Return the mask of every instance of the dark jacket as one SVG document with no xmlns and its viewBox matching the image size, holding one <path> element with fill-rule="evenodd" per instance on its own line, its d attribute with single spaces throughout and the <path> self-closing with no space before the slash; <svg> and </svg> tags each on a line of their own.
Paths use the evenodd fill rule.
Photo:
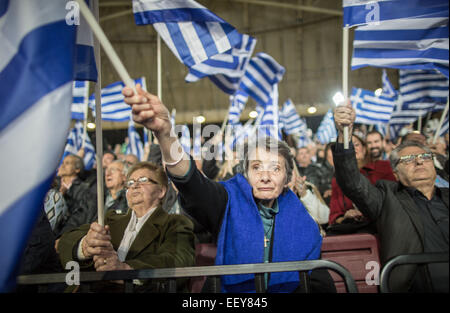
<svg viewBox="0 0 450 313">
<path fill-rule="evenodd" d="M 399 255 L 419 253 L 424 253 L 424 229 L 417 206 L 404 186 L 398 182 L 379 180 L 374 186 L 358 169 L 354 149 L 350 143 L 350 149 L 337 152 L 333 146 L 333 155 L 337 182 L 344 192 L 361 210 L 364 215 L 377 222 L 380 241 L 380 259 L 383 265 L 392 258 Z M 417 274 L 422 276 L 425 282 L 429 281 L 429 273 L 416 265 L 403 265 L 395 268 L 391 273 L 389 282 L 391 290 L 395 292 L 409 292 Z M 448 188 L 442 189 L 443 199 L 448 209 Z"/>
<path fill-rule="evenodd" d="M 164 268 L 193 266 L 195 262 L 194 240 L 193 227 L 192 222 L 186 217 L 179 215 L 169 215 L 159 206 L 144 224 L 130 248 L 125 260 L 125 262 L 134 269 Z M 87 224 L 68 232 L 61 237 L 59 245 L 60 259 L 63 265 L 72 260 L 77 260 L 77 250 L 79 242 L 88 232 L 90 225 Z M 126 214 L 117 214 L 113 211 L 108 212 L 105 217 L 105 224 L 110 226 L 111 241 L 115 250 L 119 248 L 125 230 L 131 218 L 131 210 Z M 85 270 L 94 270 L 92 258 L 91 260 L 80 262 L 80 269 Z M 180 280 L 178 283 L 178 291 L 187 291 L 187 280 Z M 149 286 L 150 290 L 143 286 L 142 291 L 155 291 Z"/>
<path fill-rule="evenodd" d="M 332 178 L 332 194 L 330 203 L 329 208 L 330 206 L 329 224 L 334 224 L 337 218 L 344 215 L 346 211 L 353 208 L 353 203 L 349 198 L 345 196 L 336 181 L 336 178 Z M 378 161 L 368 163 L 359 170 L 366 177 L 367 177 L 372 184 L 375 184 L 378 180 L 383 179 L 393 181 L 397 181 L 394 175 L 389 161 L 378 160 Z"/>
</svg>

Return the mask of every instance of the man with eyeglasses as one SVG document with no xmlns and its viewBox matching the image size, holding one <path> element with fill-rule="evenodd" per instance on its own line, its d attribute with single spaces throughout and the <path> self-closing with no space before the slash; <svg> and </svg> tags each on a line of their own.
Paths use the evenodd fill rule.
<svg viewBox="0 0 450 313">
<path fill-rule="evenodd" d="M 337 107 L 334 114 L 335 124 L 339 132 L 338 139 L 333 151 L 336 178 L 345 195 L 353 201 L 364 214 L 377 221 L 380 244 L 381 260 L 383 264 L 397 255 L 443 252 L 449 252 L 449 193 L 448 188 L 439 188 L 435 186 L 436 173 L 433 163 L 433 154 L 427 147 L 418 142 L 405 141 L 391 152 L 390 159 L 391 165 L 398 182 L 381 180 L 374 186 L 359 172 L 356 163 L 353 145 L 349 142 L 349 149 L 344 149 L 343 144 L 344 139 L 343 127 L 348 125 L 351 136 L 356 111 L 349 105 Z M 411 265 L 405 265 L 394 268 L 390 275 L 389 284 L 392 291 L 399 292 L 449 292 L 449 286 L 448 263 L 444 264 L 433 263 L 425 266 Z"/>
<path fill-rule="evenodd" d="M 103 271 L 158 268 L 185 267 L 194 265 L 194 243 L 193 224 L 187 217 L 175 214 L 168 215 L 162 208 L 161 203 L 166 194 L 168 182 L 167 176 L 161 167 L 149 162 L 140 162 L 129 169 L 126 180 L 126 197 L 130 210 L 125 214 L 118 214 L 114 211 L 109 211 L 105 216 L 105 227 L 95 222 L 90 225 L 86 224 L 62 236 L 59 244 L 60 258 L 63 266 L 71 260 L 79 262 L 81 269 Z M 161 283 L 149 281 L 144 283 L 137 281 L 137 292 L 154 292 L 161 291 Z M 110 284 L 96 290 L 104 292 L 122 290 L 117 284 Z M 177 291 L 187 292 L 187 279 L 177 280 Z"/>
</svg>

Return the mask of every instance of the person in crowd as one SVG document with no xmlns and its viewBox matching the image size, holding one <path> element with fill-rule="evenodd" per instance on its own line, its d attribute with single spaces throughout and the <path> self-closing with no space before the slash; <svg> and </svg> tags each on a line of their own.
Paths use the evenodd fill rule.
<svg viewBox="0 0 450 313">
<path fill-rule="evenodd" d="M 395 175 L 399 181 L 380 180 L 374 185 L 358 170 L 354 144 L 350 143 L 349 149 L 344 149 L 343 143 L 344 139 L 343 129 L 346 125 L 351 135 L 355 118 L 355 110 L 348 104 L 336 108 L 334 116 L 335 124 L 338 131 L 338 142 L 333 150 L 336 178 L 345 195 L 349 197 L 365 215 L 377 222 L 380 241 L 380 258 L 383 266 L 387 261 L 399 255 L 428 253 L 449 251 L 449 193 L 448 188 L 440 188 L 435 186 L 436 171 L 433 165 L 433 155 L 430 149 L 421 143 L 410 141 L 404 141 L 391 152 L 390 161 Z M 391 273 L 389 281 L 391 290 L 395 292 L 449 292 L 449 269 L 448 264 L 433 263 L 421 266 L 415 264 L 398 266 Z"/>
<path fill-rule="evenodd" d="M 327 234 L 334 235 L 344 233 L 352 233 L 363 232 L 376 233 L 376 228 L 374 223 L 366 216 L 362 213 L 360 208 L 347 197 L 345 196 L 336 179 L 337 178 L 333 178 L 332 183 L 332 194 L 330 204 L 329 226 Z M 396 180 L 389 161 L 378 160 L 374 162 L 370 162 L 370 157 L 364 141 L 353 133 L 352 140 L 358 167 L 361 173 L 370 180 L 371 184 L 375 184 L 378 180 L 383 179 L 394 181 Z"/>
<path fill-rule="evenodd" d="M 329 215 L 329 208 L 321 196 L 316 186 L 306 180 L 306 176 L 299 176 L 298 172 L 294 170 L 291 180 L 288 186 L 300 199 L 303 204 L 313 218 L 320 227 L 321 232 L 322 236 L 325 236 L 325 232 L 322 227 L 322 225 L 326 225 L 328 223 Z"/>
<path fill-rule="evenodd" d="M 61 272 L 64 271 L 59 262 L 58 256 L 54 248 L 56 238 L 44 210 L 41 210 L 28 241 L 24 252 L 21 258 L 19 270 L 19 275 L 45 274 Z M 37 293 L 39 291 L 37 285 L 21 285 L 16 288 L 15 292 Z M 66 284 L 49 284 L 47 288 L 47 292 L 55 293 L 56 292 L 63 292 Z"/>
<path fill-rule="evenodd" d="M 304 173 L 307 177 L 307 181 L 317 187 L 319 191 L 322 198 L 324 199 L 327 206 L 329 205 L 331 198 L 332 183 L 332 179 L 334 175 L 334 171 L 332 158 L 332 154 L 330 148 L 332 143 L 330 143 L 325 146 L 324 153 L 324 158 L 320 162 L 316 163 L 311 163 L 306 169 Z"/>
<path fill-rule="evenodd" d="M 126 164 L 130 167 L 138 163 L 139 161 L 138 157 L 136 155 L 132 154 L 128 154 L 124 156 L 124 160 Z"/>
<path fill-rule="evenodd" d="M 104 170 L 106 169 L 109 164 L 115 160 L 117 160 L 117 156 L 111 151 L 107 150 L 103 153 L 102 162 L 102 166 Z"/>
<path fill-rule="evenodd" d="M 97 203 L 95 197 L 91 192 L 88 184 L 80 179 L 81 172 L 83 171 L 84 167 L 83 159 L 77 155 L 69 154 L 64 159 L 57 172 L 57 179 L 60 181 L 59 186 L 59 192 L 63 195 L 67 208 L 67 215 L 65 218 L 64 226 L 57 235 L 59 237 L 64 232 L 72 228 L 77 227 L 85 223 L 90 223 L 95 219 Z"/>
<path fill-rule="evenodd" d="M 295 159 L 297 162 L 297 164 L 300 175 L 305 175 L 306 168 L 312 163 L 311 159 L 311 155 L 309 151 L 308 147 L 304 146 L 306 147 L 301 147 L 297 149 L 297 153 Z"/>
<path fill-rule="evenodd" d="M 126 197 L 125 192 L 126 194 L 125 182 L 126 184 L 126 177 L 129 167 L 127 161 L 115 160 L 108 165 L 105 172 L 105 184 L 106 188 L 105 193 L 105 203 L 104 207 L 106 213 L 110 210 L 115 210 L 116 213 L 125 214 L 128 208 Z"/>
<path fill-rule="evenodd" d="M 372 130 L 367 133 L 365 140 L 370 157 L 372 161 L 382 160 L 386 160 L 387 158 L 385 153 L 384 144 L 384 138 L 382 134 L 376 130 Z"/>
<path fill-rule="evenodd" d="M 183 208 L 217 238 L 217 253 L 215 261 L 216 265 L 310 260 L 319 258 L 322 239 L 317 225 L 294 193 L 286 188 L 292 176 L 293 159 L 288 146 L 283 142 L 270 138 L 261 141 L 259 146 L 248 145 L 243 156 L 243 174 L 238 174 L 226 182 L 215 182 L 200 173 L 191 157 L 184 152 L 170 122 L 168 110 L 157 97 L 145 91 L 137 84 L 137 94 L 130 88 L 124 87 L 125 102 L 131 105 L 133 120 L 151 130 L 158 140 L 167 172 L 179 191 Z M 265 276 L 264 282 L 267 292 L 292 292 L 299 288 L 299 273 L 274 273 Z M 222 290 L 226 292 L 255 291 L 254 274 L 223 276 L 221 280 Z M 320 271 L 315 271 L 310 275 L 312 288 L 315 273 Z M 327 271 L 323 271 L 324 275 L 329 275 Z"/>
<path fill-rule="evenodd" d="M 114 211 L 109 211 L 105 217 L 105 227 L 96 222 L 84 225 L 63 235 L 59 242 L 60 259 L 63 266 L 69 261 L 74 260 L 79 262 L 81 269 L 101 271 L 160 268 L 194 266 L 194 238 L 192 222 L 185 217 L 177 214 L 169 215 L 162 209 L 161 204 L 167 190 L 168 180 L 167 176 L 162 168 L 149 162 L 140 162 L 129 169 L 126 183 L 127 189 L 126 196 L 130 210 L 125 214 L 118 214 Z M 142 286 L 136 286 L 136 291 L 159 291 L 157 282 L 146 281 Z M 187 291 L 187 280 L 183 279 L 177 282 L 177 291 Z M 107 288 L 112 288 L 109 284 Z"/>
</svg>

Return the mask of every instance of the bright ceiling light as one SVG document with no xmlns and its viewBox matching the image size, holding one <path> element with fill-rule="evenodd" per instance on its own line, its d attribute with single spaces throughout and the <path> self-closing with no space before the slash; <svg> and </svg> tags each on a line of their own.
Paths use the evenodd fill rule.
<svg viewBox="0 0 450 313">
<path fill-rule="evenodd" d="M 309 114 L 313 114 L 317 112 L 317 111 L 316 107 L 312 106 L 308 108 L 307 111 Z"/>
<path fill-rule="evenodd" d="M 254 111 L 249 112 L 249 117 L 254 119 L 255 118 L 259 115 L 258 114 L 257 112 L 253 110 Z"/>
<path fill-rule="evenodd" d="M 196 117 L 196 122 L 200 124 L 205 122 L 205 117 L 201 115 Z"/>
<path fill-rule="evenodd" d="M 377 97 L 381 96 L 382 92 L 382 88 L 379 88 L 374 91 L 376 92 L 374 92 Z"/>
<path fill-rule="evenodd" d="M 95 129 L 96 127 L 95 123 L 89 122 L 90 123 L 86 123 L 88 124 L 86 125 L 88 129 Z"/>
<path fill-rule="evenodd" d="M 344 97 L 342 93 L 340 92 L 336 92 L 332 99 L 336 106 L 343 103 L 344 101 Z"/>
</svg>

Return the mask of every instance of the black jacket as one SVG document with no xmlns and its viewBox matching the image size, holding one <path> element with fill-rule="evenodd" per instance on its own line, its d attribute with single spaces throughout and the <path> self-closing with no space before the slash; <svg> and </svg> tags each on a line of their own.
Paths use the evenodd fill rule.
<svg viewBox="0 0 450 313">
<path fill-rule="evenodd" d="M 383 180 L 379 180 L 374 187 L 369 180 L 360 173 L 356 161 L 354 149 L 351 144 L 350 149 L 338 151 L 333 146 L 333 152 L 336 180 L 346 196 L 351 199 L 364 215 L 377 222 L 378 231 L 380 238 L 380 258 L 382 265 L 395 256 L 409 254 L 424 253 L 424 228 L 420 216 L 419 209 L 406 189 L 401 183 Z M 416 265 L 403 265 L 395 268 L 391 273 L 389 284 L 392 291 L 397 292 L 405 292 L 410 291 L 416 275 L 421 275 L 423 283 L 429 285 L 430 277 L 424 267 L 420 268 Z M 448 209 L 449 201 L 449 193 L 448 188 L 441 188 L 442 198 Z"/>
</svg>

